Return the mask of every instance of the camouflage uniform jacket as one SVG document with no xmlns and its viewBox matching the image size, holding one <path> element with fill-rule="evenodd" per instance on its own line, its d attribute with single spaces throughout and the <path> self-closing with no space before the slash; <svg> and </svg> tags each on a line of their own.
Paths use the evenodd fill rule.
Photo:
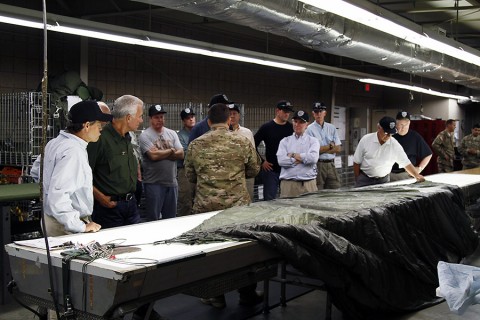
<svg viewBox="0 0 480 320">
<path fill-rule="evenodd" d="M 466 136 L 462 139 L 461 146 L 459 151 L 463 156 L 462 162 L 464 169 L 475 168 L 480 166 L 480 136 L 475 137 L 471 134 Z M 467 152 L 467 149 L 476 149 L 476 154 L 471 154 Z"/>
<path fill-rule="evenodd" d="M 193 208 L 193 213 L 199 213 L 226 209 L 231 207 L 249 204 L 251 200 L 246 185 L 246 178 L 256 177 L 260 169 L 260 159 L 255 149 L 249 140 L 242 136 L 228 131 L 224 125 L 212 125 L 212 130 L 191 142 L 188 147 L 187 156 L 185 160 L 185 173 L 190 182 L 196 183 L 195 196 Z"/>
<path fill-rule="evenodd" d="M 455 156 L 454 143 L 454 132 L 450 133 L 446 130 L 439 133 L 433 142 L 432 147 L 434 151 L 438 156 L 437 162 L 439 166 L 447 168 L 451 168 L 453 171 L 453 161 Z M 446 160 L 446 156 L 448 156 L 448 161 Z"/>
</svg>

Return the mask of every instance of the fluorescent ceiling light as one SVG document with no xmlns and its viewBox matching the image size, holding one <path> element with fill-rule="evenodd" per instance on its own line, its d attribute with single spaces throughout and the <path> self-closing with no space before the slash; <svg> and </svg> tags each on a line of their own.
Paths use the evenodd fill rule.
<svg viewBox="0 0 480 320">
<path fill-rule="evenodd" d="M 440 92 L 413 86 L 404 85 L 393 82 L 371 79 L 372 75 L 334 67 L 317 64 L 289 58 L 267 55 L 265 55 L 274 59 L 262 59 L 263 54 L 252 51 L 226 47 L 216 45 L 197 41 L 183 39 L 157 34 L 156 37 L 159 38 L 163 36 L 173 42 L 153 40 L 145 36 L 143 31 L 119 27 L 115 26 L 112 32 L 95 31 L 84 28 L 70 27 L 58 24 L 47 24 L 47 29 L 52 31 L 110 41 L 129 44 L 202 55 L 212 57 L 252 63 L 279 68 L 306 72 L 344 78 L 354 80 L 358 80 L 369 83 L 399 88 L 455 99 L 468 99 L 468 97 L 446 94 Z M 34 16 L 38 12 L 34 12 L 29 20 L 0 15 L 0 23 L 4 23 L 34 28 L 39 29 L 43 29 L 43 23 L 37 22 L 42 18 Z M 99 29 L 107 29 L 112 26 L 94 22 L 90 22 L 88 26 L 92 25 Z M 85 21 L 79 21 L 70 17 L 69 24 L 76 25 L 81 25 Z M 119 28 L 123 34 L 128 34 L 128 36 L 114 34 L 114 30 L 118 32 Z M 234 52 L 237 51 L 243 54 L 228 53 L 228 51 Z M 221 50 L 210 50 L 207 48 L 216 48 Z M 334 0 L 329 0 L 325 2 L 329 2 L 338 2 Z M 187 45 L 175 43 L 182 43 L 183 40 Z M 224 49 L 225 52 L 220 51 Z"/>
<path fill-rule="evenodd" d="M 469 100 L 470 97 L 451 94 L 441 92 L 437 91 L 416 86 L 403 84 L 394 82 L 380 80 L 374 79 L 359 79 L 360 82 L 368 83 L 373 84 L 391 87 L 409 90 L 411 91 L 418 92 L 441 97 L 459 100 Z"/>
<path fill-rule="evenodd" d="M 98 31 L 94 31 L 86 29 L 73 27 L 63 26 L 58 23 L 55 25 L 47 24 L 47 30 L 51 31 L 80 36 L 122 43 L 142 46 L 183 52 L 230 60 L 244 62 L 297 71 L 303 71 L 307 68 L 300 66 L 257 58 L 222 52 L 169 43 L 165 42 L 148 39 L 141 39 L 133 37 L 116 35 L 114 34 Z M 43 24 L 22 19 L 12 18 L 0 15 L 0 22 L 39 29 L 43 28 Z"/>
<path fill-rule="evenodd" d="M 392 35 L 423 47 L 439 52 L 475 65 L 480 66 L 480 57 L 474 54 L 465 51 L 460 47 L 455 47 L 429 37 L 425 34 L 418 33 L 401 25 L 389 20 L 342 0 L 300 0 L 301 2 L 332 13 Z"/>
</svg>

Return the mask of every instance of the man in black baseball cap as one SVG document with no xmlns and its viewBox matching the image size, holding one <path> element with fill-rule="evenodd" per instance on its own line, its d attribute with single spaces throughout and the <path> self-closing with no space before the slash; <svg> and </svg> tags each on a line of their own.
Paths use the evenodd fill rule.
<svg viewBox="0 0 480 320">
<path fill-rule="evenodd" d="M 225 94 L 217 94 L 213 96 L 212 95 L 210 102 L 208 106 L 210 107 L 218 103 L 226 104 L 227 106 L 235 103 L 234 101 L 230 101 Z"/>
<path fill-rule="evenodd" d="M 196 118 L 194 110 L 192 107 L 186 107 L 179 113 L 183 124 L 182 129 L 177 134 L 184 151 L 184 159 L 177 160 L 177 171 L 178 191 L 177 216 L 184 216 L 192 214 L 192 210 L 194 195 L 194 189 L 195 185 L 190 183 L 186 177 L 184 165 L 184 160 L 187 156 L 188 142 L 190 133 L 196 122 Z"/>
<path fill-rule="evenodd" d="M 292 119 L 298 119 L 304 122 L 304 123 L 308 123 L 309 119 L 309 117 L 308 113 L 303 111 L 304 110 L 298 110 L 300 111 L 296 111 L 293 116 Z"/>
<path fill-rule="evenodd" d="M 354 153 L 354 173 L 356 182 L 354 186 L 359 187 L 370 185 L 386 183 L 390 181 L 390 172 L 394 163 L 398 163 L 399 167 L 403 168 L 420 183 L 426 180 L 418 171 L 411 162 L 401 146 L 396 139 L 391 139 L 392 135 L 396 133 L 396 124 L 395 119 L 387 116 L 381 118 L 377 126 L 377 131 L 366 135 L 362 137 Z"/>
<path fill-rule="evenodd" d="M 320 145 L 317 139 L 305 133 L 308 125 L 309 117 L 308 112 L 301 110 L 297 110 L 293 116 L 293 127 L 294 133 L 286 137 L 281 140 L 276 154 L 278 162 L 281 167 L 280 180 L 280 197 L 295 197 L 301 194 L 311 192 L 317 191 L 316 179 L 317 171 L 316 167 L 319 155 L 318 151 L 320 147 Z"/>
<path fill-rule="evenodd" d="M 196 124 L 193 128 L 190 133 L 189 139 L 189 143 L 195 139 L 199 137 L 204 134 L 210 130 L 210 128 L 207 121 L 208 120 L 208 116 L 205 117 L 205 118 Z M 210 102 L 208 105 L 210 107 L 218 103 L 224 104 L 228 106 L 234 104 L 234 102 L 229 100 L 226 95 L 222 93 L 223 94 L 215 94 L 215 95 L 211 97 Z"/>
<path fill-rule="evenodd" d="M 100 107 L 96 101 L 82 101 L 77 103 L 71 107 L 68 114 L 68 118 L 71 123 L 78 124 L 82 124 L 88 122 L 96 121 L 105 122 L 110 122 L 114 117 L 110 114 L 103 113 L 100 108 Z"/>
<path fill-rule="evenodd" d="M 327 114 L 327 106 L 322 102 L 314 102 L 312 108 L 312 115 L 315 120 L 308 127 L 306 133 L 315 138 L 320 142 L 319 157 L 317 167 L 317 176 L 316 180 L 318 189 L 337 189 L 341 187 L 340 177 L 335 166 L 335 161 L 336 155 L 340 153 L 341 149 L 341 141 L 336 126 L 324 120 Z"/>
<path fill-rule="evenodd" d="M 288 101 L 284 100 L 282 100 L 277 103 L 277 109 L 282 110 L 286 112 L 294 112 L 292 104 Z"/>
<path fill-rule="evenodd" d="M 100 230 L 101 226 L 91 220 L 94 200 L 93 198 L 92 171 L 88 161 L 88 156 L 86 148 L 89 142 L 95 142 L 99 139 L 103 123 L 111 121 L 113 116 L 102 112 L 96 101 L 81 101 L 71 107 L 68 114 L 68 123 L 65 131 L 61 131 L 57 137 L 48 142 L 45 148 L 43 173 L 44 201 L 44 217 L 46 228 L 45 233 L 49 236 L 59 236 L 73 233 L 96 232 Z M 40 157 L 38 157 L 32 168 L 31 174 L 35 178 L 40 178 Z"/>
<path fill-rule="evenodd" d="M 160 105 L 158 103 L 157 105 L 153 105 L 150 107 L 148 113 L 150 118 L 157 114 L 164 114 L 168 112 Z"/>
<path fill-rule="evenodd" d="M 385 134 L 392 135 L 396 133 L 397 133 L 396 124 L 396 120 L 390 117 L 386 116 L 382 118 L 381 118 L 379 122 L 379 124 L 383 130 Z"/>
<path fill-rule="evenodd" d="M 432 156 L 432 151 L 421 135 L 414 130 L 410 130 L 411 116 L 407 111 L 399 111 L 396 117 L 396 125 L 397 133 L 392 136 L 400 143 L 412 164 L 416 166 L 417 171 L 421 173 L 428 164 Z M 390 181 L 397 181 L 411 178 L 411 176 L 406 172 L 404 168 L 400 168 L 396 162 L 392 168 L 390 175 Z"/>
<path fill-rule="evenodd" d="M 275 111 L 275 118 L 272 120 L 263 124 L 254 136 L 255 144 L 257 148 L 263 140 L 265 147 L 265 156 L 263 160 L 260 174 L 261 174 L 263 182 L 263 190 L 264 200 L 271 200 L 277 198 L 279 188 L 280 180 L 279 180 L 281 168 L 276 155 L 280 141 L 293 133 L 293 126 L 288 120 L 293 110 L 292 104 L 286 100 L 282 100 L 277 103 Z"/>
</svg>

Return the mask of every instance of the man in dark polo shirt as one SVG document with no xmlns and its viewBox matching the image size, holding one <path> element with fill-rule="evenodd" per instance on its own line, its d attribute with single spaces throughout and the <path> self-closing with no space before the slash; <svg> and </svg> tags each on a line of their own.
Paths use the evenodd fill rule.
<svg viewBox="0 0 480 320">
<path fill-rule="evenodd" d="M 140 217 L 137 211 L 136 199 L 134 194 L 136 189 L 138 169 L 138 162 L 135 156 L 131 142 L 129 132 L 137 130 L 139 126 L 143 121 L 143 101 L 136 97 L 129 95 L 124 95 L 115 100 L 112 112 L 113 120 L 103 128 L 102 134 L 98 142 L 89 144 L 87 148 L 89 160 L 93 175 L 93 181 L 94 205 L 92 218 L 104 228 L 108 228 L 140 223 Z"/>
</svg>

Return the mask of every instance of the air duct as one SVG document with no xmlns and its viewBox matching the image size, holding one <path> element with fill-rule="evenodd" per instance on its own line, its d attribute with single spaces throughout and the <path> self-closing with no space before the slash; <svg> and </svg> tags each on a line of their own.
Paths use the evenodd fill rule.
<svg viewBox="0 0 480 320">
<path fill-rule="evenodd" d="M 134 0 L 215 19 L 231 23 L 250 27 L 257 30 L 286 37 L 314 50 L 345 57 L 399 70 L 406 73 L 452 83 L 475 89 L 480 89 L 480 67 L 432 50 L 427 49 L 358 23 L 305 4 L 296 0 L 185 0 Z M 444 38 L 451 43 L 452 39 Z"/>
</svg>

